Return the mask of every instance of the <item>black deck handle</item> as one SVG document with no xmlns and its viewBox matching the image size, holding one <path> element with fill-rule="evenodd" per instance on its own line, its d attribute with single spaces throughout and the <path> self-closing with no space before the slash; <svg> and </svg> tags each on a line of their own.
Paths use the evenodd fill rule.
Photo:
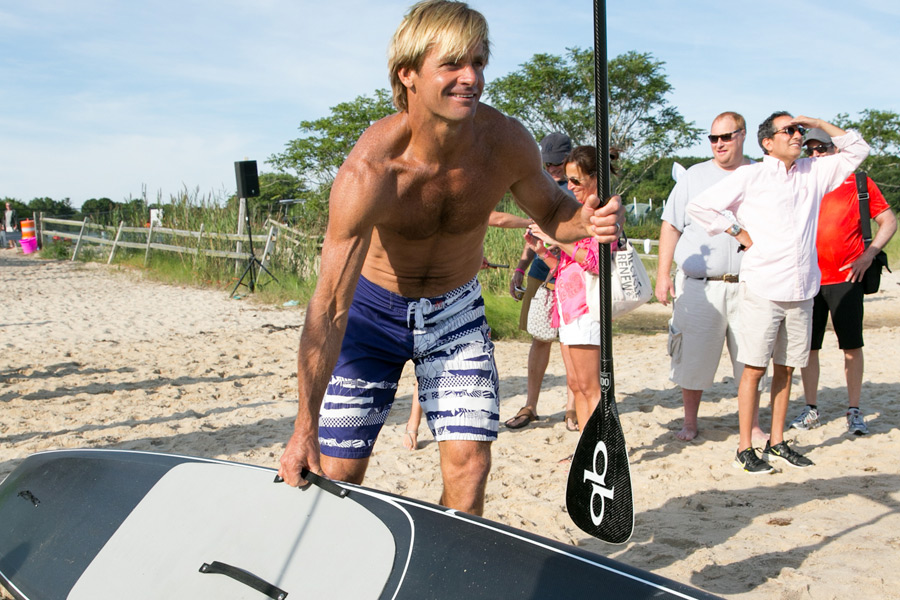
<svg viewBox="0 0 900 600">
<path fill-rule="evenodd" d="M 206 574 L 222 574 L 248 586 L 264 594 L 273 600 L 283 600 L 287 597 L 288 593 L 245 570 L 217 561 L 210 563 L 205 563 L 200 567 L 199 572 Z"/>
<path fill-rule="evenodd" d="M 315 485 L 321 489 L 340 498 L 348 497 L 349 490 L 339 485 L 333 481 L 323 476 L 318 475 L 310 471 L 306 468 L 301 469 L 301 477 L 306 480 L 309 484 Z M 274 483 L 283 483 L 284 479 L 280 475 L 276 475 L 274 479 Z M 304 487 L 300 489 L 306 489 Z"/>
</svg>

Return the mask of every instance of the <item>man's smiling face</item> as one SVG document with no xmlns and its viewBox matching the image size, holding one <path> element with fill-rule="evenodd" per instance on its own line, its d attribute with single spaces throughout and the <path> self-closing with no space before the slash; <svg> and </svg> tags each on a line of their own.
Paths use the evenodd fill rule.
<svg viewBox="0 0 900 600">
<path fill-rule="evenodd" d="M 408 99 L 416 101 L 436 115 L 451 121 L 457 121 L 473 117 L 485 85 L 484 72 L 486 62 L 480 43 L 461 58 L 441 56 L 439 49 L 434 48 L 427 53 L 420 69 L 400 74 L 408 90 Z"/>
</svg>

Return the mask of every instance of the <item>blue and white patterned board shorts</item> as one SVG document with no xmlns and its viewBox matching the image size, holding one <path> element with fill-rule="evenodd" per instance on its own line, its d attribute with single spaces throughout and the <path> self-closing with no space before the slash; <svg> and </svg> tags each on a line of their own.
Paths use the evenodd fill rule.
<svg viewBox="0 0 900 600">
<path fill-rule="evenodd" d="M 319 441 L 322 454 L 339 458 L 367 458 L 391 409 L 404 363 L 414 360 L 419 396 L 428 425 L 436 440 L 494 441 L 497 437 L 499 418 L 499 381 L 480 286 L 476 279 L 439 297 L 415 299 L 394 294 L 361 277 L 349 312 L 348 323 L 339 358 L 326 391 L 319 418 Z"/>
</svg>

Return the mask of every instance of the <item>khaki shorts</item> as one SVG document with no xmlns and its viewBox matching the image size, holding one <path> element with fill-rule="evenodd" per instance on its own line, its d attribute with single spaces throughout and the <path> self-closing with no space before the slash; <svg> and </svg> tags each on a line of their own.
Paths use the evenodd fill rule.
<svg viewBox="0 0 900 600">
<path fill-rule="evenodd" d="M 787 302 L 774 301 L 763 298 L 750 291 L 744 282 L 740 282 L 740 323 L 738 341 L 738 360 L 747 365 L 758 367 L 766 367 L 770 359 L 777 365 L 799 368 L 807 366 L 811 339 L 813 299 Z"/>
<path fill-rule="evenodd" d="M 737 360 L 737 333 L 739 318 L 739 284 L 720 281 L 706 281 L 685 277 L 674 302 L 673 315 L 669 325 L 669 354 L 671 358 L 670 379 L 680 387 L 690 390 L 706 390 L 713 384 L 723 350 L 726 344 L 732 364 L 732 371 L 735 381 L 739 381 L 744 367 Z"/>
</svg>

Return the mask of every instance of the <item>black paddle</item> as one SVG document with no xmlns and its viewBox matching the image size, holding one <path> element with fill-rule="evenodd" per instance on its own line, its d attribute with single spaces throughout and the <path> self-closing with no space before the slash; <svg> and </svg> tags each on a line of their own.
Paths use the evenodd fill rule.
<svg viewBox="0 0 900 600">
<path fill-rule="evenodd" d="M 597 407 L 585 425 L 572 460 L 566 490 L 566 503 L 569 514 L 579 528 L 602 541 L 618 544 L 626 542 L 631 536 L 634 526 L 634 510 L 627 450 L 614 398 L 611 302 L 610 286 L 611 276 L 611 252 L 609 244 L 601 244 L 599 253 L 601 360 L 600 371 L 601 397 Z M 607 61 L 606 16 L 605 0 L 594 0 L 595 54 L 595 112 L 598 159 L 598 194 L 602 204 L 610 197 L 610 160 Z"/>
</svg>

